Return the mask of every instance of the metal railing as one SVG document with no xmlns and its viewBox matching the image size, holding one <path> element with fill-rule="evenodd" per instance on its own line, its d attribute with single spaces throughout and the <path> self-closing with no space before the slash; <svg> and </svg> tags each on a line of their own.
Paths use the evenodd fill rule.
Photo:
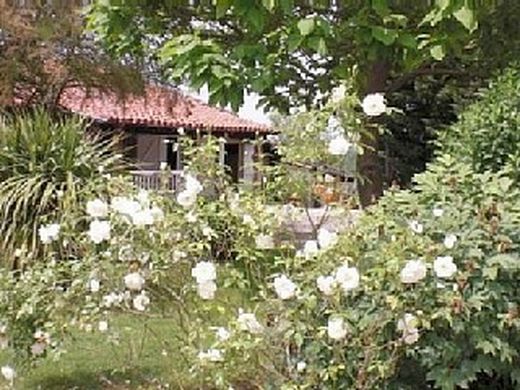
<svg viewBox="0 0 520 390">
<path fill-rule="evenodd" d="M 130 172 L 134 185 L 140 189 L 149 190 L 161 191 L 176 192 L 179 188 L 182 179 L 181 175 L 182 171 L 171 171 L 149 170 L 135 170 Z"/>
</svg>

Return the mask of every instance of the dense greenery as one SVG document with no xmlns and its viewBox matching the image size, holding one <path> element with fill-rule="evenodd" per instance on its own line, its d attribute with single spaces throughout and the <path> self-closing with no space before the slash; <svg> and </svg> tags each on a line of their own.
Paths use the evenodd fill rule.
<svg viewBox="0 0 520 390">
<path fill-rule="evenodd" d="M 16 249 L 30 252 L 39 247 L 37 235 L 39 227 L 47 223 L 51 223 L 76 210 L 88 198 L 104 191 L 107 186 L 104 176 L 119 172 L 123 167 L 121 156 L 113 153 L 118 140 L 103 139 L 93 132 L 85 134 L 85 122 L 79 118 L 54 116 L 42 110 L 3 114 L 0 123 L 0 243 L 1 258 L 7 258 Z"/>
<path fill-rule="evenodd" d="M 480 172 L 487 170 L 497 171 L 509 164 L 512 166 L 512 174 L 516 179 L 520 178 L 520 71 L 518 66 L 514 66 L 492 81 L 487 90 L 483 91 L 479 100 L 462 113 L 460 120 L 446 131 L 442 132 L 439 144 L 442 151 L 450 154 L 460 160 L 468 161 Z"/>
</svg>

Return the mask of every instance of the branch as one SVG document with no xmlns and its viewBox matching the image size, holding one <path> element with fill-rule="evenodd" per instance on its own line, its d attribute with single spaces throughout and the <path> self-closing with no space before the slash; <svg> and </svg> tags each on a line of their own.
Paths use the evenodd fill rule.
<svg viewBox="0 0 520 390">
<path fill-rule="evenodd" d="M 446 68 L 435 67 L 429 66 L 425 66 L 404 75 L 400 77 L 395 80 L 386 88 L 385 92 L 394 92 L 400 89 L 408 83 L 418 77 L 423 76 L 436 75 L 459 76 L 467 76 L 469 73 L 465 70 Z"/>
</svg>

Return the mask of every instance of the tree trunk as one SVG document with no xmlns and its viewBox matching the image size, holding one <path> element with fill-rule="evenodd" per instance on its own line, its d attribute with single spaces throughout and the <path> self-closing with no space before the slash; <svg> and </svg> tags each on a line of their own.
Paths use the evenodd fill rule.
<svg viewBox="0 0 520 390">
<path fill-rule="evenodd" d="M 383 165 L 378 153 L 379 149 L 379 141 L 380 137 L 376 126 L 370 126 L 366 129 L 368 133 L 362 136 L 361 141 L 365 147 L 363 155 L 358 155 L 357 163 L 358 171 L 361 175 L 361 179 L 358 186 L 359 195 L 361 206 L 364 208 L 374 203 L 383 192 L 384 178 Z M 368 77 L 364 94 L 384 92 L 390 69 L 390 64 L 385 61 L 379 61 L 372 64 Z"/>
</svg>

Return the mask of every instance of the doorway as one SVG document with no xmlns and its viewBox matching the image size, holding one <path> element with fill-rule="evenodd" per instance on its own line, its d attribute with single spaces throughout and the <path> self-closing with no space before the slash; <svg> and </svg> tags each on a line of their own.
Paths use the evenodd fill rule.
<svg viewBox="0 0 520 390">
<path fill-rule="evenodd" d="M 233 182 L 238 183 L 240 176 L 240 143 L 226 143 L 224 148 L 225 154 L 224 158 L 224 162 L 227 171 L 231 178 Z"/>
</svg>

